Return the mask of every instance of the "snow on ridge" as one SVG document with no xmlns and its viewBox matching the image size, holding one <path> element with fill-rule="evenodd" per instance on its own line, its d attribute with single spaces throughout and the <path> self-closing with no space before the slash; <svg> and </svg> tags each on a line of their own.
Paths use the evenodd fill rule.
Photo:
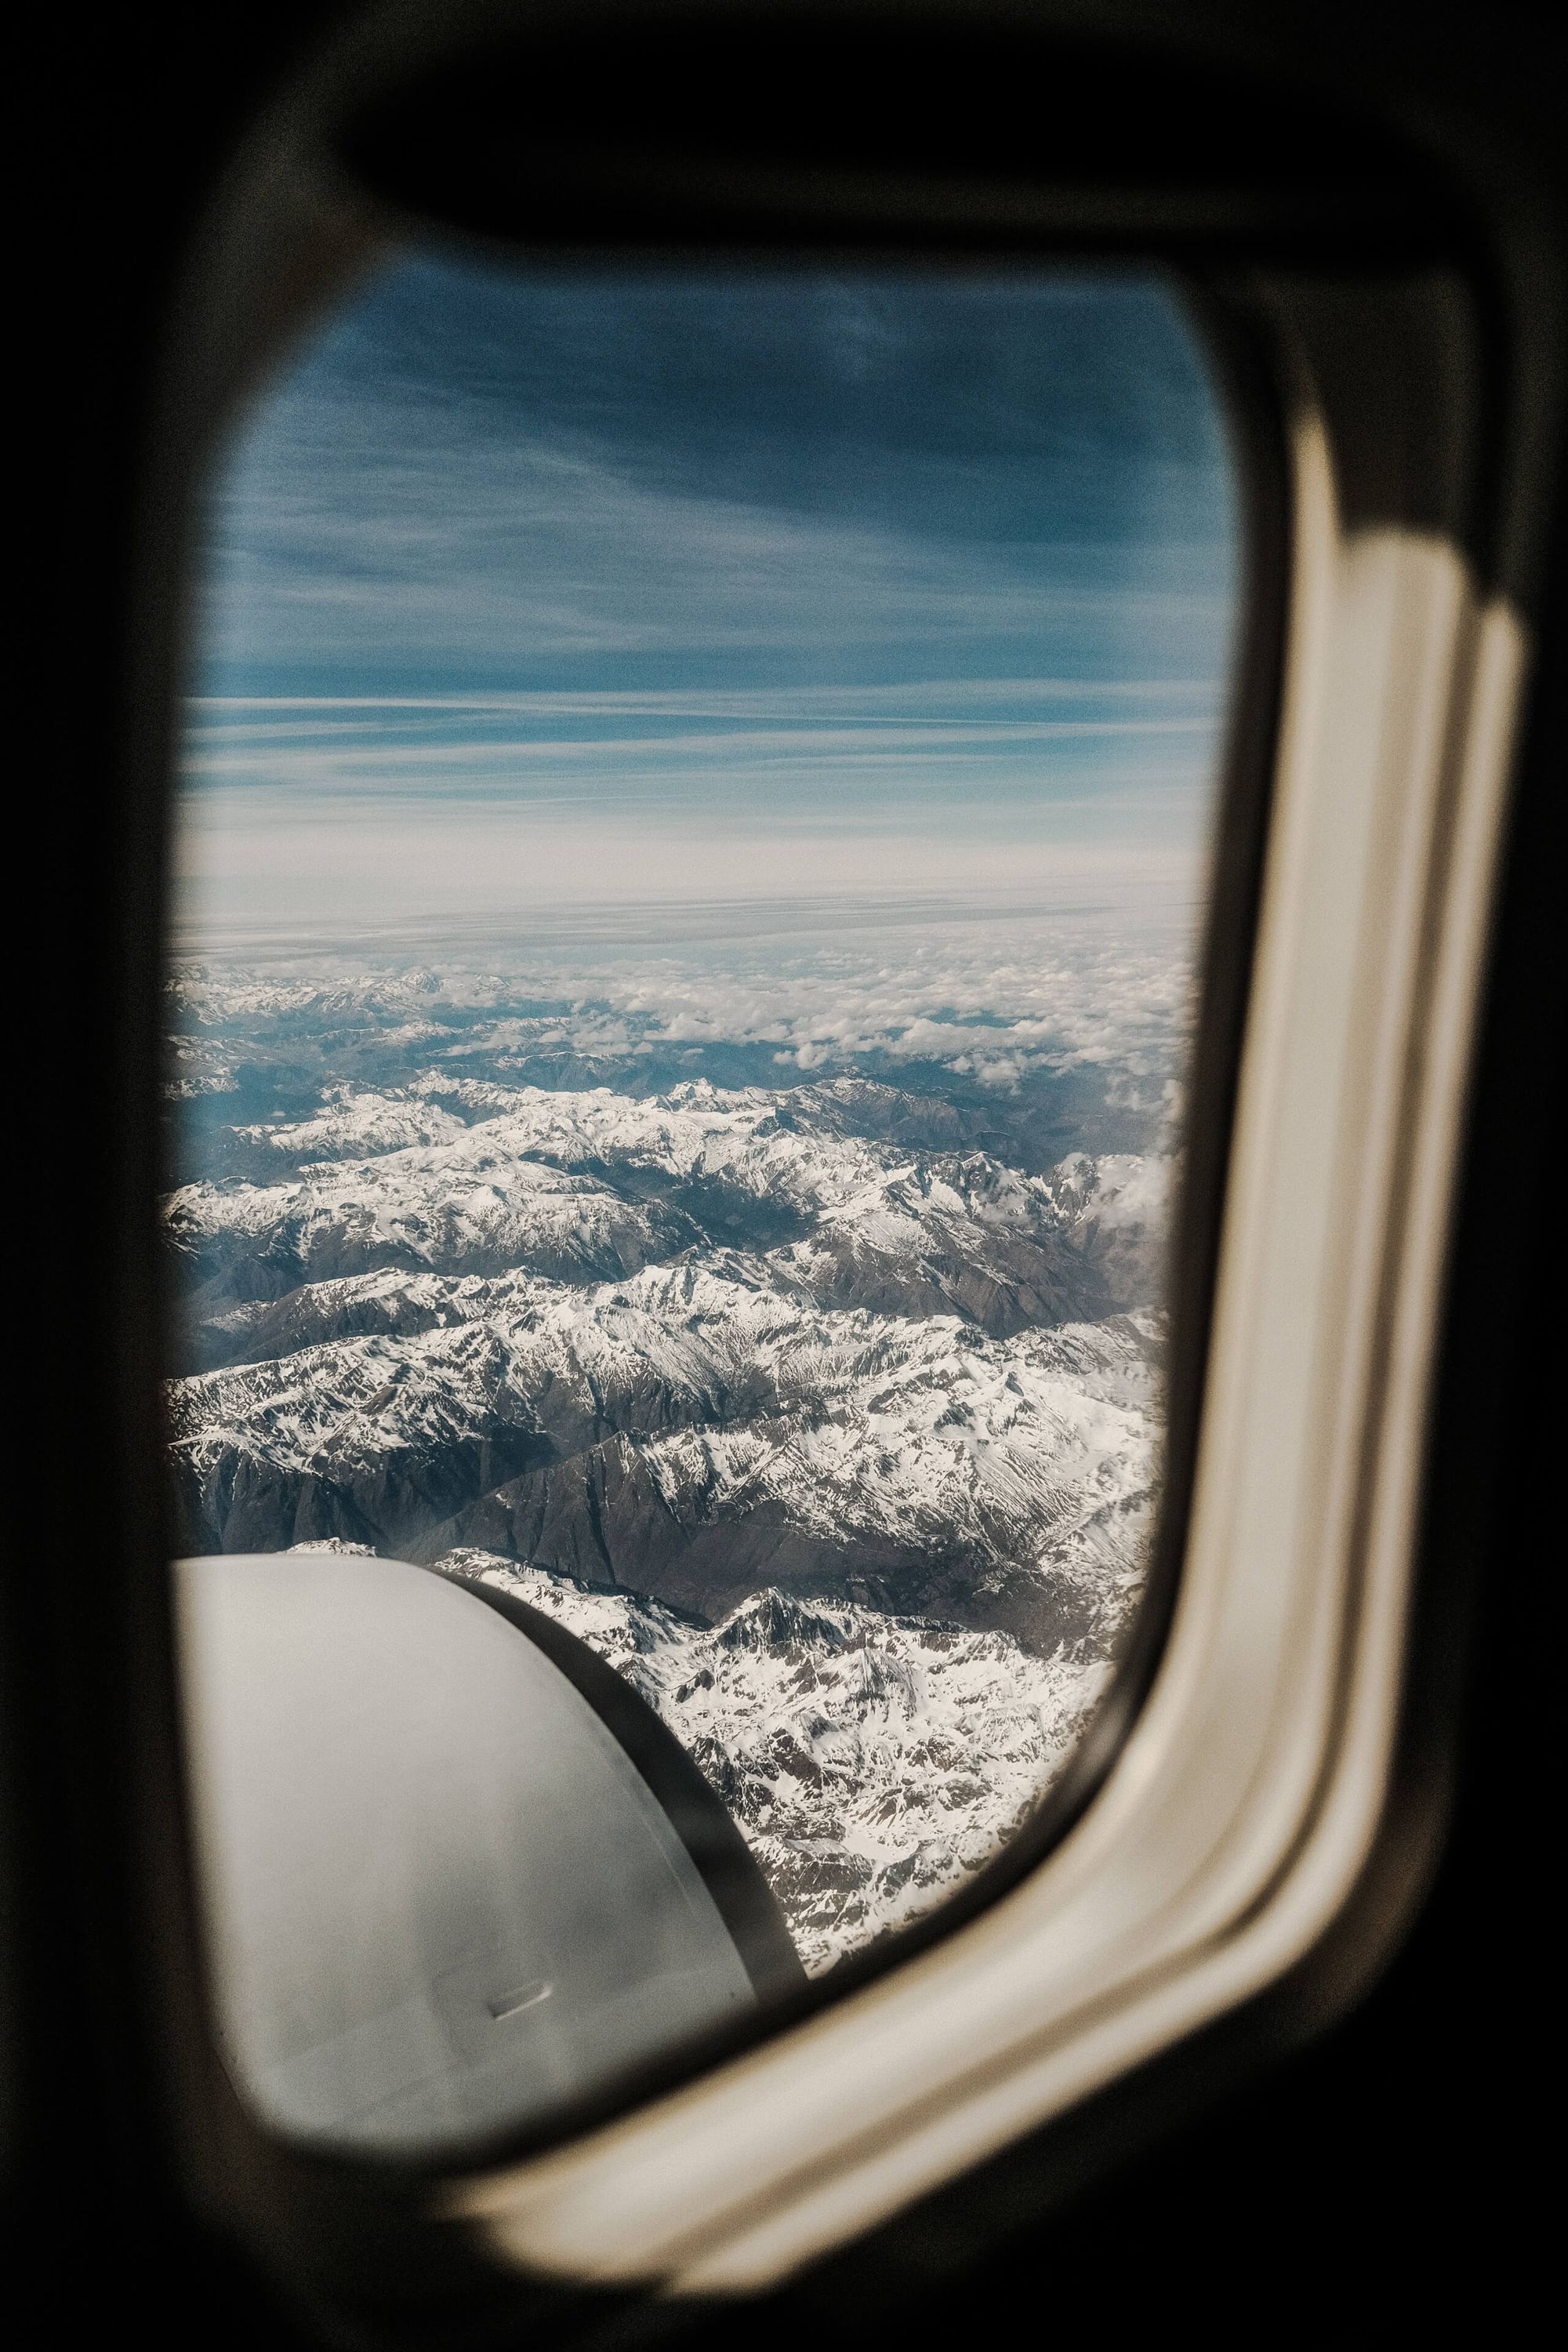
<svg viewBox="0 0 1568 2352">
<path fill-rule="evenodd" d="M 371 1157 L 416 1145 L 446 1142 L 464 1134 L 467 1123 L 435 1102 L 404 1089 L 378 1091 L 340 1082 L 326 1088 L 321 1108 L 307 1119 L 241 1126 L 233 1130 L 239 1139 L 305 1160 Z"/>
<path fill-rule="evenodd" d="M 951 1318 L 900 1319 L 859 1309 L 826 1309 L 689 1265 L 582 1291 L 531 1277 L 462 1282 L 377 1275 L 321 1287 L 332 1313 L 353 1299 L 423 1299 L 431 1328 L 319 1340 L 286 1354 L 172 1382 L 169 1409 L 175 1454 L 200 1486 L 239 1463 L 372 1488 L 395 1458 L 420 1459 L 531 1423 L 537 1399 L 549 1393 L 557 1427 L 574 1413 L 585 1442 L 607 1423 L 670 1510 L 731 1519 L 764 1507 L 808 1536 L 968 1550 L 1003 1564 L 1122 1582 L 1139 1570 L 1158 1451 L 1157 1328 L 1147 1318 L 1034 1330 L 994 1340 Z M 743 1417 L 722 1421 L 721 1400 L 746 1397 Z"/>
<path fill-rule="evenodd" d="M 332 1088 L 310 1118 L 237 1129 L 242 1139 L 308 1158 L 291 1177 L 270 1183 L 202 1178 L 179 1189 L 165 1205 L 170 1236 L 187 1253 L 242 1243 L 297 1257 L 301 1277 L 352 1271 L 379 1257 L 488 1271 L 529 1263 L 558 1276 L 579 1265 L 584 1278 L 676 1256 L 694 1237 L 679 1188 L 700 1217 L 706 1188 L 793 1223 L 799 1236 L 773 1253 L 804 1287 L 835 1295 L 880 1265 L 891 1281 L 923 1279 L 931 1295 L 1037 1298 L 1036 1282 L 1080 1275 L 1083 1245 L 1102 1229 L 1122 1244 L 1123 1298 L 1139 1295 L 1141 1236 L 1163 1219 L 1166 1166 L 1124 1155 L 1096 1161 L 1078 1153 L 1047 1176 L 1027 1175 L 979 1150 L 915 1150 L 781 1118 L 785 1097 L 766 1088 L 723 1089 L 699 1080 L 645 1099 L 602 1087 L 578 1093 L 536 1088 L 442 1088 L 426 1076 L 405 1090 Z M 488 1114 L 468 1123 L 440 1104 L 442 1092 Z M 1017 1252 L 1068 1251 L 1052 1273 Z M 669 1197 L 636 1198 L 636 1185 L 652 1176 Z M 1037 1303 L 1022 1319 L 1047 1319 Z"/>
<path fill-rule="evenodd" d="M 438 1006 L 486 1007 L 505 1003 L 514 984 L 496 974 L 463 974 L 416 964 L 374 969 L 353 961 L 323 965 L 317 960 L 302 971 L 259 970 L 226 962 L 182 962 L 169 975 L 164 990 L 176 1017 L 207 1026 L 262 1024 L 402 1015 L 418 1020 Z"/>
<path fill-rule="evenodd" d="M 483 1135 L 471 1149 L 413 1144 L 360 1160 L 329 1160 L 272 1185 L 199 1179 L 178 1189 L 165 1203 L 165 1225 L 176 1247 L 188 1251 L 235 1236 L 297 1254 L 302 1276 L 390 1253 L 427 1263 L 501 1265 L 541 1255 L 564 1265 L 577 1259 L 597 1273 L 605 1257 L 629 1267 L 668 1252 L 652 1213 L 592 1177 L 567 1174 L 540 1160 L 510 1153 Z"/>
</svg>

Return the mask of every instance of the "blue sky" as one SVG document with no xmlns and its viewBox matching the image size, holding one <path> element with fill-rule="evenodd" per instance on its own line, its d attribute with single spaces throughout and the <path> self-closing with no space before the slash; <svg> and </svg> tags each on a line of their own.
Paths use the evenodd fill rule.
<svg viewBox="0 0 1568 2352">
<path fill-rule="evenodd" d="M 1114 886 L 1191 895 L 1206 832 L 1237 579 L 1236 495 L 1222 414 L 1184 314 L 1158 281 L 1121 275 L 524 274 L 418 253 L 384 265 L 259 394 L 212 483 L 189 710 L 182 855 L 185 939 L 488 919 L 523 927 L 568 903 L 1090 899 Z"/>
</svg>

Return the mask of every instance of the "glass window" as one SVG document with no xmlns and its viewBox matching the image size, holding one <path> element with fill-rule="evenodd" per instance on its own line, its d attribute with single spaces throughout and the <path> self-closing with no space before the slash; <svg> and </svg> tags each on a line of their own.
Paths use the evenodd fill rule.
<svg viewBox="0 0 1568 2352">
<path fill-rule="evenodd" d="M 514 270 L 422 248 L 388 259 L 254 395 L 209 484 L 176 831 L 167 1233 L 179 1308 L 170 1407 L 195 1777 L 224 2042 L 242 2090 L 288 2129 L 398 2147 L 529 2122 L 893 1934 L 963 1884 L 1028 1816 L 1079 1738 L 1140 1601 L 1160 1474 L 1168 1224 L 1235 618 L 1239 497 L 1216 381 L 1176 291 L 1135 271 Z"/>
</svg>

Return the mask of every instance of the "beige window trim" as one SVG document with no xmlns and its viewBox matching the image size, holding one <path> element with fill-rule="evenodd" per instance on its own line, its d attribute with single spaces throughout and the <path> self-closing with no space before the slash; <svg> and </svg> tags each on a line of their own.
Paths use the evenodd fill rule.
<svg viewBox="0 0 1568 2352">
<path fill-rule="evenodd" d="M 1178 1608 L 1155 1687 L 1102 1790 L 1071 1835 L 1027 1880 L 938 1946 L 770 2042 L 574 2145 L 442 2191 L 440 2213 L 508 2263 L 534 2273 L 710 2294 L 758 2291 L 1094 2092 L 1271 1982 L 1313 1947 L 1345 1905 L 1369 1853 L 1387 1797 L 1437 1308 L 1510 745 L 1526 647 L 1512 613 L 1481 599 L 1459 548 L 1436 529 L 1344 512 L 1342 436 L 1369 422 L 1315 383 L 1304 338 L 1292 452 L 1293 547 L 1285 697 L 1256 968 L 1242 1065 L 1194 1496 Z M 1379 431 L 1397 444 L 1405 394 L 1396 352 L 1378 379 Z"/>
</svg>

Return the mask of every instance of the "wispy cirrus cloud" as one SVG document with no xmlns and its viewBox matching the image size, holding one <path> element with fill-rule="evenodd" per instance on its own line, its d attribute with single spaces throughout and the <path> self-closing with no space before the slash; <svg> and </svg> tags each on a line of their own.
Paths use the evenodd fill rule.
<svg viewBox="0 0 1568 2352">
<path fill-rule="evenodd" d="M 409 255 L 375 278 L 262 399 L 215 475 L 176 860 L 184 938 L 358 937 L 444 927 L 530 935 L 557 918 L 586 933 L 659 902 L 698 934 L 768 901 L 860 910 L 879 928 L 926 900 L 1184 899 L 1200 867 L 1222 726 L 1237 529 L 1222 415 L 1191 332 L 1165 289 L 1149 277 L 847 278 L 536 277 Z"/>
<path fill-rule="evenodd" d="M 1126 275 L 908 280 L 531 278 L 413 256 L 375 279 L 255 410 L 212 482 L 202 666 L 211 677 L 363 677 L 556 684 L 563 662 L 581 685 L 714 683 L 713 662 L 827 682 L 944 673 L 930 656 L 947 645 L 973 674 L 1211 672 L 1234 576 L 1234 502 L 1219 410 L 1190 331 L 1158 282 Z M 834 320 L 846 308 L 877 322 L 849 367 Z"/>
</svg>

